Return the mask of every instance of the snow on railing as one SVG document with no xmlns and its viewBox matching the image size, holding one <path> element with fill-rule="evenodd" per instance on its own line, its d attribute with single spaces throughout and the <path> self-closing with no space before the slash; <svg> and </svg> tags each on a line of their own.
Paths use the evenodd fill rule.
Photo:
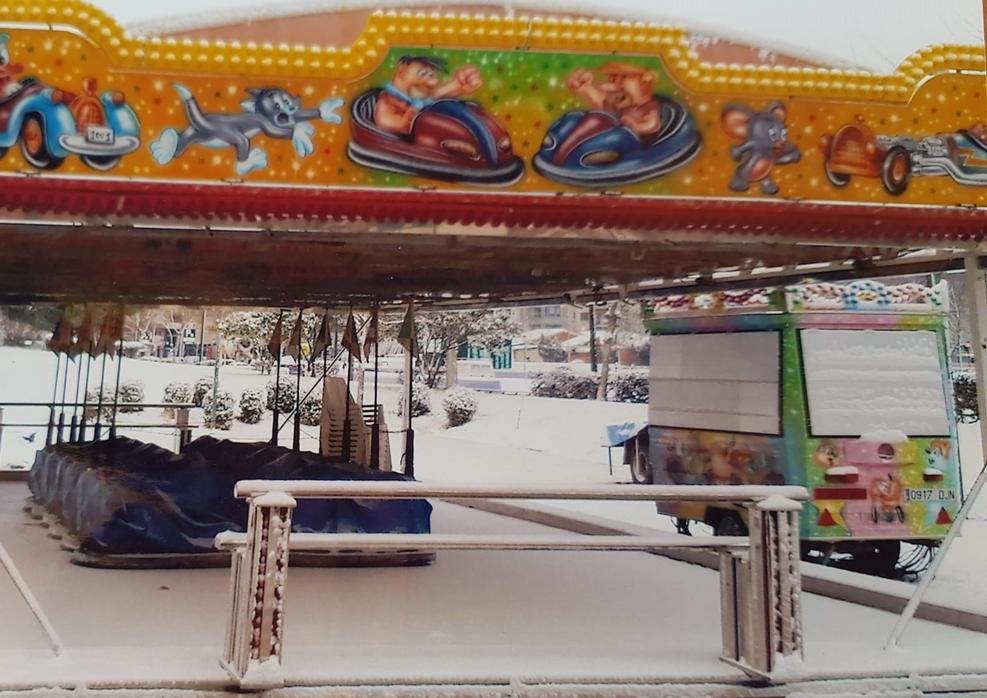
<svg viewBox="0 0 987 698">
<path fill-rule="evenodd" d="M 290 550 L 385 552 L 416 550 L 558 550 L 645 551 L 676 548 L 712 549 L 720 552 L 722 659 L 755 677 L 771 679 L 788 672 L 802 659 L 798 514 L 808 495 L 805 488 L 788 486 L 685 486 L 649 485 L 564 486 L 443 484 L 407 482 L 243 480 L 236 484 L 235 495 L 250 501 L 247 533 L 224 532 L 216 537 L 216 547 L 232 551 L 230 605 L 223 664 L 244 690 L 283 687 L 282 659 L 285 587 Z M 588 536 L 583 535 L 359 534 L 291 533 L 291 517 L 297 498 L 350 499 L 552 499 L 683 502 L 710 501 L 746 507 L 750 537 L 653 537 L 626 535 Z"/>
</svg>

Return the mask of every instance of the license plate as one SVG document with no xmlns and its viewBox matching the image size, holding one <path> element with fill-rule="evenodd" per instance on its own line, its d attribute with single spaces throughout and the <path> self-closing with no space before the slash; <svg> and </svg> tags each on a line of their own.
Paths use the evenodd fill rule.
<svg viewBox="0 0 987 698">
<path fill-rule="evenodd" d="M 937 489 L 939 488 L 907 488 L 905 491 L 905 499 L 909 502 L 935 502 L 954 501 L 958 499 L 957 492 L 955 489 L 947 488 Z"/>
<path fill-rule="evenodd" d="M 113 145 L 115 138 L 113 129 L 97 126 L 88 126 L 86 132 L 86 141 L 93 144 L 106 145 Z"/>
</svg>

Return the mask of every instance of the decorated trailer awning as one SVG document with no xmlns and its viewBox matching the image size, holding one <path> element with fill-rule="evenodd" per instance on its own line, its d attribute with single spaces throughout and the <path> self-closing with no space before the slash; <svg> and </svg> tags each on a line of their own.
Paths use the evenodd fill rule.
<svg viewBox="0 0 987 698">
<path fill-rule="evenodd" d="M 80 1 L 41 0 L 0 5 L 0 207 L 0 302 L 29 299 L 317 303 L 350 298 L 394 298 L 434 294 L 498 296 L 622 284 L 737 268 L 893 258 L 910 248 L 963 248 L 987 236 L 987 86 L 983 46 L 937 46 L 917 51 L 892 76 L 799 68 L 710 65 L 697 60 L 679 29 L 624 23 L 521 17 L 376 14 L 353 46 L 336 49 L 132 38 L 102 12 Z"/>
</svg>

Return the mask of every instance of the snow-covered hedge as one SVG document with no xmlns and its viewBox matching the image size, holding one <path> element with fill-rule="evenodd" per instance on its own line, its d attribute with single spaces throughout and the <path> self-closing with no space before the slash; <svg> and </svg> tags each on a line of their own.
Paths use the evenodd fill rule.
<svg viewBox="0 0 987 698">
<path fill-rule="evenodd" d="M 206 376 L 202 376 L 196 380 L 193 390 L 192 403 L 197 407 L 203 407 L 204 396 L 208 393 L 212 393 L 213 389 L 213 378 Z"/>
<path fill-rule="evenodd" d="M 192 402 L 193 394 L 193 387 L 188 383 L 176 381 L 166 385 L 164 389 L 162 402 L 169 404 L 188 404 Z"/>
<path fill-rule="evenodd" d="M 145 398 L 144 383 L 137 379 L 129 379 L 121 382 L 119 390 L 118 408 L 121 413 L 132 413 L 144 411 L 142 407 L 133 405 L 143 403 Z"/>
<path fill-rule="evenodd" d="M 976 383 L 972 376 L 961 374 L 956 374 L 953 379 L 953 389 L 956 417 L 960 422 L 969 423 L 979 421 L 979 409 Z"/>
<path fill-rule="evenodd" d="M 203 399 L 203 406 L 206 425 L 215 428 L 226 430 L 230 429 L 233 423 L 235 402 L 234 396 L 228 391 L 220 390 L 216 396 L 216 409 L 214 415 L 213 404 L 214 393 L 210 391 L 206 393 Z"/>
<path fill-rule="evenodd" d="M 423 416 L 431 413 L 431 400 L 429 388 L 425 383 L 416 380 L 412 386 L 411 415 L 413 417 Z M 406 394 L 403 389 L 399 394 L 397 413 L 399 416 L 403 416 L 404 405 L 406 398 Z"/>
<path fill-rule="evenodd" d="M 477 403 L 474 392 L 466 389 L 452 389 L 444 398 L 442 404 L 446 414 L 448 426 L 453 427 L 465 424 L 472 420 L 477 411 Z"/>
<path fill-rule="evenodd" d="M 532 378 L 531 394 L 540 397 L 545 397 L 579 399 L 595 399 L 597 394 L 599 379 L 594 375 L 577 375 L 567 368 L 560 368 L 550 372 L 537 374 Z"/>
<path fill-rule="evenodd" d="M 248 424 L 256 424 L 261 420 L 265 409 L 265 396 L 262 390 L 254 388 L 247 388 L 241 394 L 239 402 L 239 420 Z"/>
<path fill-rule="evenodd" d="M 283 414 L 293 410 L 296 402 L 296 386 L 293 380 L 283 377 L 280 381 L 280 387 L 277 392 L 278 406 L 278 411 Z M 274 411 L 275 392 L 276 382 L 272 380 L 267 383 L 266 390 L 266 406 L 268 410 Z"/>
<path fill-rule="evenodd" d="M 299 405 L 301 423 L 308 426 L 319 426 L 321 417 L 322 407 L 322 402 L 321 397 L 316 390 L 313 394 L 303 400 Z"/>
<path fill-rule="evenodd" d="M 616 402 L 639 403 L 648 403 L 649 384 L 647 375 L 638 373 L 627 373 L 618 375 L 614 378 L 609 388 L 609 399 Z"/>
<path fill-rule="evenodd" d="M 99 396 L 99 392 L 98 388 L 94 388 L 87 391 L 87 407 L 85 411 L 86 419 L 93 423 L 96 419 Z M 101 412 L 101 423 L 107 424 L 112 417 L 112 404 L 113 394 L 104 388 L 103 397 L 103 408 Z"/>
</svg>

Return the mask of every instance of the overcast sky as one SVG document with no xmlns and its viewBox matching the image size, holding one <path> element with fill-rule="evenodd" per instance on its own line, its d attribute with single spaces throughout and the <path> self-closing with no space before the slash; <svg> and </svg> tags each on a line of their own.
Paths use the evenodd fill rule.
<svg viewBox="0 0 987 698">
<path fill-rule="evenodd" d="M 618 0 L 531 0 L 516 4 L 545 6 L 568 10 L 599 9 L 618 19 L 614 6 L 622 7 L 627 19 L 642 19 L 682 25 L 689 29 L 748 41 L 761 46 L 832 59 L 871 70 L 889 71 L 915 49 L 934 43 L 984 44 L 983 0 Z M 288 6 L 315 7 L 392 6 L 415 3 L 399 0 L 374 5 L 366 0 L 281 0 L 259 3 L 254 0 L 173 0 L 152 3 L 141 0 L 91 0 L 127 25 L 168 17 L 193 15 L 197 13 L 236 10 L 248 13 L 254 8 Z"/>
</svg>

